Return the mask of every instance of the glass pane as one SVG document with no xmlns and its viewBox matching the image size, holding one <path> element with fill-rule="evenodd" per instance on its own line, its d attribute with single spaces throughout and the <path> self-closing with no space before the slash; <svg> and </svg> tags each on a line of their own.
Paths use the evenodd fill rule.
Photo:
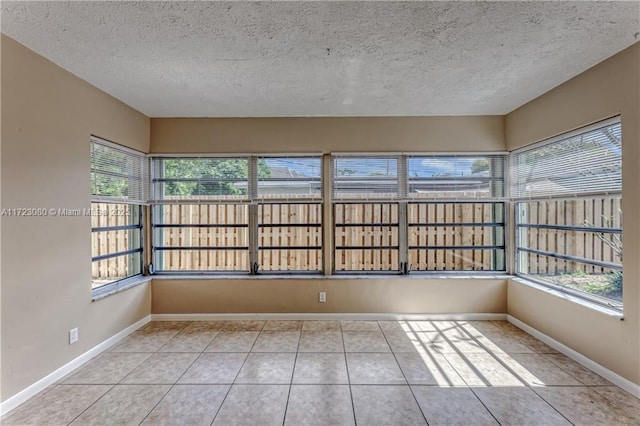
<svg viewBox="0 0 640 426">
<path fill-rule="evenodd" d="M 484 246 L 504 246 L 503 203 L 409 203 L 408 208 L 408 216 L 409 226 L 408 231 L 409 261 L 414 271 L 504 271 L 504 249 L 480 248 Z M 464 248 L 439 248 L 443 246 L 463 246 Z"/>
<path fill-rule="evenodd" d="M 398 203 L 340 203 L 334 205 L 335 216 L 334 243 L 337 248 L 335 252 L 335 271 L 397 271 L 399 266 L 398 253 L 399 235 L 398 220 Z M 360 250 L 356 247 L 364 247 Z"/>
<path fill-rule="evenodd" d="M 155 250 L 154 267 L 159 271 L 249 271 L 248 248 L 249 243 L 248 232 L 248 206 L 233 204 L 182 204 L 180 205 L 160 205 L 154 207 L 154 239 L 156 247 L 178 248 L 178 250 Z M 224 248 L 241 247 L 244 249 L 226 250 L 191 250 L 187 247 L 211 247 Z M 172 225 L 182 225 L 177 227 Z"/>
<path fill-rule="evenodd" d="M 527 224 L 542 225 L 544 228 L 526 227 L 519 227 L 517 231 L 518 245 L 519 249 L 531 249 L 542 253 L 534 253 L 518 250 L 518 273 L 531 275 L 548 282 L 612 300 L 618 302 L 622 302 L 622 219 L 620 198 L 594 198 L 592 199 L 544 201 L 518 203 L 517 210 L 518 224 Z M 562 226 L 582 228 L 580 229 L 553 229 Z"/>
<path fill-rule="evenodd" d="M 92 262 L 92 290 L 104 285 L 136 275 L 141 274 L 141 257 L 140 252 Z"/>
<path fill-rule="evenodd" d="M 258 208 L 258 218 L 259 224 L 322 224 L 322 204 L 261 204 Z"/>
<path fill-rule="evenodd" d="M 228 247 L 248 247 L 248 227 L 243 227 L 221 228 L 220 227 L 206 228 L 195 228 L 191 227 L 183 228 L 177 228 L 170 227 L 166 228 L 155 228 L 155 246 L 160 247 L 219 247 L 223 248 Z"/>
<path fill-rule="evenodd" d="M 503 227 L 475 226 L 411 226 L 409 229 L 408 238 L 410 247 L 423 246 L 463 246 L 471 248 L 475 246 L 484 246 L 503 245 Z"/>
<path fill-rule="evenodd" d="M 92 257 L 97 257 L 142 248 L 142 229 L 138 227 L 133 229 L 118 229 L 101 231 L 97 230 L 92 232 L 91 242 L 92 246 Z M 141 273 L 141 253 L 133 253 L 93 262 L 92 271 L 92 289 Z M 91 204 L 91 228 L 109 228 L 134 225 L 140 226 L 140 206 L 134 205 L 111 203 L 95 203 Z"/>
<path fill-rule="evenodd" d="M 322 270 L 322 254 L 321 250 L 305 249 L 279 250 L 273 250 L 261 249 L 259 252 L 259 258 L 260 270 L 267 271 L 318 271 Z"/>
<path fill-rule="evenodd" d="M 322 163 L 321 158 L 303 157 L 284 157 L 280 158 L 266 157 L 257 159 L 258 189 L 258 197 L 265 198 L 321 198 L 322 194 L 321 191 L 322 187 L 321 183 Z"/>
<path fill-rule="evenodd" d="M 399 220 L 398 215 L 398 203 L 336 203 L 334 206 L 335 213 L 334 218 L 336 224 L 398 224 Z"/>
<path fill-rule="evenodd" d="M 500 249 L 490 250 L 475 249 L 471 250 L 452 249 L 448 250 L 442 249 L 409 249 L 409 260 L 414 271 L 500 271 L 505 269 L 504 260 L 504 250 Z"/>
<path fill-rule="evenodd" d="M 180 225 L 241 225 L 248 226 L 248 206 L 243 204 L 181 204 L 177 205 L 159 205 L 154 207 L 154 225 L 162 224 L 167 225 L 175 224 Z"/>
<path fill-rule="evenodd" d="M 429 203 L 425 202 L 423 203 L 408 203 L 408 220 L 409 224 L 476 223 L 503 223 L 503 203 Z"/>
<path fill-rule="evenodd" d="M 513 155 L 514 164 L 513 172 L 514 196 L 519 197 L 536 197 L 596 193 L 617 192 L 621 191 L 622 177 L 621 123 L 614 123 L 540 146 L 518 152 Z"/>
<path fill-rule="evenodd" d="M 337 227 L 335 231 L 335 243 L 336 247 L 355 247 L 378 246 L 398 246 L 398 226 L 346 226 L 344 227 Z"/>
<path fill-rule="evenodd" d="M 107 203 L 93 202 L 91 205 L 91 224 L 92 228 L 136 225 L 140 225 L 140 206 L 127 204 Z"/>
<path fill-rule="evenodd" d="M 178 271 L 182 272 L 197 271 L 213 271 L 220 272 L 225 271 L 232 272 L 249 270 L 248 250 L 158 250 L 156 253 L 156 260 L 154 264 L 157 271 Z"/>
<path fill-rule="evenodd" d="M 409 157 L 408 164 L 409 195 L 418 198 L 453 198 L 457 199 L 466 198 L 481 198 L 504 197 L 504 179 L 506 156 L 483 156 L 471 157 L 453 156 L 449 157 L 443 156 L 423 157 Z"/>
<path fill-rule="evenodd" d="M 334 198 L 386 198 L 399 195 L 398 178 L 398 159 L 394 157 L 375 157 L 371 158 L 355 157 L 334 157 Z"/>
<path fill-rule="evenodd" d="M 92 195 L 107 197 L 127 198 L 129 191 L 129 180 L 127 177 L 113 176 L 91 171 Z"/>
<path fill-rule="evenodd" d="M 93 232 L 92 235 L 92 257 L 96 257 L 113 253 L 122 252 L 141 247 L 141 229 L 133 229 L 131 230 L 124 230 Z"/>
<path fill-rule="evenodd" d="M 398 271 L 399 266 L 398 249 L 335 249 L 335 271 Z"/>
<path fill-rule="evenodd" d="M 155 183 L 160 189 L 155 196 L 164 199 L 188 199 L 192 198 L 205 199 L 229 199 L 246 198 L 248 191 L 248 158 L 170 158 L 157 160 L 161 166 L 157 173 L 160 178 L 166 180 Z"/>
<path fill-rule="evenodd" d="M 121 150 L 115 147 L 102 144 L 97 138 L 91 137 L 91 183 L 92 195 L 133 200 L 143 202 L 146 198 L 144 181 L 147 162 L 144 154 Z"/>
<path fill-rule="evenodd" d="M 322 242 L 322 229 L 318 227 L 259 227 L 258 242 L 259 248 L 266 247 L 304 247 L 321 246 Z"/>
</svg>

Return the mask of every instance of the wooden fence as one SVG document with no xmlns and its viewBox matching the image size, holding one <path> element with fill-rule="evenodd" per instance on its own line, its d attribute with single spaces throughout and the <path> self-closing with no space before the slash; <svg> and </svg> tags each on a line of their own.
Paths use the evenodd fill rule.
<svg viewBox="0 0 640 426">
<path fill-rule="evenodd" d="M 93 287 L 97 287 L 105 283 L 132 275 L 140 272 L 140 254 L 114 257 L 92 262 L 92 275 Z M 109 231 L 92 232 L 92 256 L 96 257 L 129 250 L 132 245 L 139 245 L 140 232 L 136 230 L 113 230 Z M 92 203 L 91 212 L 91 228 L 100 228 L 130 225 L 132 216 L 137 222 L 138 214 L 137 207 L 123 204 Z"/>
<path fill-rule="evenodd" d="M 504 267 L 504 249 L 484 249 L 480 250 L 462 249 L 411 249 L 412 246 L 427 247 L 450 246 L 504 246 L 504 228 L 501 224 L 504 218 L 503 204 L 484 203 L 454 204 L 430 203 L 428 204 L 409 204 L 408 209 L 408 221 L 409 225 L 408 244 L 410 248 L 409 260 L 414 270 L 422 271 L 439 270 L 464 271 L 478 271 L 500 269 Z M 445 223 L 468 224 L 485 224 L 470 226 L 433 226 Z"/>
<path fill-rule="evenodd" d="M 484 203 L 466 203 L 462 204 L 444 203 L 408 203 L 407 210 L 409 261 L 414 271 L 467 271 L 492 270 L 495 262 L 504 262 L 504 256 L 501 249 L 496 252 L 492 249 L 461 249 L 457 248 L 435 249 L 433 247 L 488 246 L 503 245 L 503 226 L 494 224 L 501 223 L 503 215 L 501 204 Z M 377 204 L 335 204 L 335 246 L 353 248 L 336 249 L 335 270 L 359 271 L 373 271 L 378 270 L 397 271 L 399 264 L 399 205 L 392 203 L 381 203 Z M 362 247 L 384 246 L 397 248 L 370 248 L 356 249 Z M 355 225 L 372 224 L 367 226 L 353 226 Z"/>
<path fill-rule="evenodd" d="M 156 229 L 156 245 L 162 247 L 214 247 L 217 249 L 187 250 L 164 250 L 163 263 L 158 265 L 157 269 L 171 271 L 180 270 L 249 271 L 249 205 L 219 205 L 171 205 L 159 206 L 156 211 L 161 212 L 157 221 L 166 227 Z M 262 204 L 257 207 L 258 235 L 258 262 L 262 270 L 271 271 L 317 271 L 322 269 L 322 250 L 318 247 L 322 247 L 322 229 L 321 225 L 322 211 L 320 204 Z M 172 224 L 193 225 L 212 225 L 214 226 L 178 228 L 171 226 Z"/>
<path fill-rule="evenodd" d="M 524 223 L 537 223 L 551 225 L 603 228 L 622 228 L 621 198 L 610 198 L 608 199 L 585 199 L 529 202 L 519 204 L 520 221 Z M 541 251 L 562 253 L 573 257 L 590 259 L 617 264 L 622 264 L 620 252 L 604 241 L 608 239 L 612 244 L 622 243 L 620 234 L 590 232 L 588 231 L 526 228 L 519 232 L 520 246 Z M 519 260 L 531 274 L 552 275 L 580 272 L 595 274 L 611 272 L 610 269 L 578 262 L 530 253 L 524 253 Z"/>
<path fill-rule="evenodd" d="M 498 269 L 504 265 L 504 252 L 500 249 L 436 249 L 443 246 L 498 246 L 504 244 L 504 228 L 498 224 L 503 221 L 502 205 L 489 203 L 408 203 L 407 208 L 409 260 L 414 271 L 477 271 Z M 163 249 L 162 263 L 155 265 L 157 270 L 176 271 L 249 271 L 249 206 L 244 204 L 178 205 L 154 206 L 154 222 L 164 226 L 155 228 L 155 246 Z M 398 203 L 339 203 L 334 206 L 334 246 L 334 266 L 337 271 L 397 271 L 399 262 L 399 208 Z M 318 271 L 322 269 L 322 250 L 314 247 L 322 247 L 322 204 L 260 204 L 257 209 L 258 231 L 258 261 L 262 271 Z M 521 222 L 542 224 L 605 227 L 621 227 L 620 199 L 595 199 L 520 203 Z M 520 236 L 520 242 L 533 249 L 558 252 L 620 264 L 619 256 L 594 233 L 528 228 Z M 530 254 L 520 259 L 527 262 L 530 273 L 545 274 L 581 272 L 598 273 L 598 268 L 574 262 Z M 129 232 L 123 231 L 93 233 L 93 254 L 96 255 L 128 249 Z M 125 257 L 94 263 L 94 279 L 114 279 L 128 274 L 129 263 Z M 126 215 L 93 215 L 93 226 L 113 226 L 125 224 Z M 213 247 L 217 249 L 174 249 L 180 247 Z M 177 224 L 194 226 L 190 227 L 170 227 Z M 450 225 L 467 223 L 473 226 Z"/>
</svg>

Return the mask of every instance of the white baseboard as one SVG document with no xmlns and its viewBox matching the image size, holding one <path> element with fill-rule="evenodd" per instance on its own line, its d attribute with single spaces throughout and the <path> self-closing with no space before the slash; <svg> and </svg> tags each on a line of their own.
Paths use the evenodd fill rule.
<svg viewBox="0 0 640 426">
<path fill-rule="evenodd" d="M 638 398 L 640 398 L 640 385 L 634 383 L 601 365 L 569 347 L 508 314 L 507 321 L 535 337 L 570 358 L 596 373 Z"/>
<path fill-rule="evenodd" d="M 456 320 L 460 321 L 483 320 L 507 320 L 507 314 L 491 313 L 429 314 L 376 313 L 231 313 L 223 314 L 203 313 L 201 314 L 152 314 L 150 318 L 154 321 L 202 321 L 225 320 L 411 320 Z"/>
<path fill-rule="evenodd" d="M 11 397 L 0 404 L 0 415 L 6 414 L 20 405 L 49 386 L 55 383 L 66 375 L 73 371 L 112 346 L 134 331 L 151 321 L 151 314 L 143 318 L 87 351 L 43 378 Z"/>
</svg>

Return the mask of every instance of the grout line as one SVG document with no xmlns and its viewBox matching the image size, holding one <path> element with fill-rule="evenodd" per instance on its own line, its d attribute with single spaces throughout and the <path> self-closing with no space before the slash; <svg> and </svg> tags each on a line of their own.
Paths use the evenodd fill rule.
<svg viewBox="0 0 640 426">
<path fill-rule="evenodd" d="M 200 355 L 197 355 L 194 359 L 178 378 L 177 378 L 175 382 L 169 386 L 169 388 L 153 407 L 151 408 L 140 422 L 141 425 L 148 417 L 164 399 L 171 391 L 175 387 L 177 383 L 184 375 L 189 369 L 196 361 Z M 174 338 L 182 333 L 186 327 L 187 327 L 193 322 L 187 322 L 185 327 L 168 340 L 166 343 L 156 350 L 155 354 L 164 353 L 158 351 L 171 342 Z M 132 372 L 136 369 L 134 368 Z M 145 361 L 149 359 L 147 358 Z"/>
<path fill-rule="evenodd" d="M 357 425 L 357 422 L 355 410 L 355 404 L 353 398 L 353 394 L 351 381 L 349 371 L 349 364 L 347 360 L 347 356 L 346 345 L 344 341 L 344 336 L 342 326 L 342 322 L 340 322 L 340 331 L 343 347 L 343 353 L 345 362 L 345 366 L 347 374 L 347 380 L 349 389 L 349 393 L 352 405 L 352 410 L 354 425 Z"/>
<path fill-rule="evenodd" d="M 287 395 L 287 399 L 285 405 L 285 410 L 282 421 L 283 426 L 285 423 L 288 410 L 291 393 L 295 372 L 301 339 L 302 333 L 301 328 L 298 333 L 298 341 L 295 354 L 294 361 L 291 373 L 291 377 L 289 385 L 289 390 Z"/>
<path fill-rule="evenodd" d="M 531 391 L 538 397 L 548 405 L 555 411 L 563 418 L 568 422 L 573 425 L 576 425 L 569 419 L 558 409 L 537 392 L 536 391 L 534 387 L 530 387 Z"/>
<path fill-rule="evenodd" d="M 238 369 L 231 383 L 206 383 L 202 385 L 229 386 L 211 421 L 213 423 L 227 399 L 233 386 L 238 385 L 236 381 L 247 361 L 251 353 L 272 354 L 281 353 L 286 354 L 295 353 L 283 419 L 283 425 L 286 420 L 297 363 L 298 353 L 341 353 L 339 352 L 300 352 L 303 332 L 302 327 L 296 330 L 265 330 L 266 321 L 264 321 L 260 330 L 205 330 L 218 332 L 201 351 L 177 352 L 159 352 L 167 344 L 185 331 L 192 322 L 184 322 L 188 325 L 170 337 L 168 341 L 154 351 L 108 352 L 119 354 L 147 354 L 146 358 L 136 365 L 116 383 L 63 383 L 59 381 L 51 389 L 60 386 L 84 386 L 99 385 L 110 386 L 105 392 L 76 416 L 71 422 L 75 421 L 117 387 L 122 386 L 139 385 L 148 386 L 169 385 L 168 389 L 145 415 L 142 421 L 146 420 L 149 416 L 176 386 L 178 382 L 202 355 L 210 353 L 241 353 L 245 355 L 242 364 Z M 121 383 L 155 354 L 186 354 L 195 355 L 194 359 L 173 383 Z M 252 352 L 261 336 L 263 331 L 276 332 L 287 332 L 298 331 L 298 336 L 296 352 Z M 240 331 L 258 331 L 248 352 L 242 351 L 209 352 L 205 351 L 218 337 L 223 332 L 237 332 Z M 536 391 L 537 386 L 530 385 L 524 381 L 508 366 L 481 342 L 476 338 L 472 332 L 460 326 L 459 322 L 453 320 L 454 328 L 460 329 L 463 335 L 468 337 L 499 363 L 508 371 L 524 383 L 524 388 L 528 388 L 563 418 L 573 424 L 563 413 Z M 310 330 L 314 331 L 339 331 L 342 343 L 342 352 L 344 359 L 347 377 L 347 381 L 352 407 L 353 421 L 357 422 L 353 394 L 353 387 L 349 373 L 348 354 L 381 354 L 390 352 L 347 352 L 344 332 L 356 332 L 373 330 L 344 330 L 341 321 L 338 330 Z M 563 367 L 541 353 L 534 351 L 530 353 L 541 357 L 547 362 L 577 380 L 580 384 L 569 385 L 561 384 L 543 386 L 550 388 L 588 388 L 596 390 L 603 388 L 621 388 L 613 384 L 597 384 L 589 385 L 585 384 Z M 402 351 L 395 352 L 390 343 L 389 338 L 380 325 L 381 321 L 377 321 L 378 328 L 390 349 L 394 359 L 425 421 L 427 421 L 425 413 L 422 408 L 414 391 L 414 386 L 431 386 L 435 387 L 440 385 L 413 385 L 407 380 L 407 376 L 398 360 L 398 355 L 406 352 Z M 450 358 L 445 354 L 440 354 L 442 360 L 452 368 L 475 397 L 497 422 L 500 423 L 494 414 L 480 398 L 466 379 L 458 373 Z M 463 352 L 453 344 L 449 336 L 444 335 L 444 331 L 452 329 L 452 326 L 440 327 L 435 323 L 435 328 L 445 341 L 456 350 L 449 355 L 457 355 L 465 359 L 468 352 Z M 513 339 L 533 350 L 517 336 L 513 336 L 507 331 L 497 327 L 500 334 Z M 301 386 L 346 385 L 343 383 L 301 383 Z M 240 385 L 250 385 L 254 386 L 267 385 L 286 385 L 286 383 L 244 383 Z M 389 383 L 385 384 L 367 383 L 358 386 L 398 386 L 398 384 Z M 475 367 L 466 360 L 472 370 L 482 377 Z M 174 329 L 156 329 L 160 332 L 175 331 Z M 67 374 L 67 378 L 76 373 L 80 368 Z M 612 404 L 608 397 L 603 397 L 608 403 Z M 506 356 L 517 352 L 505 352 Z M 488 384 L 487 390 L 494 387 Z M 402 321 L 392 321 L 398 324 Z M 145 329 L 142 328 L 133 333 Z M 479 333 L 484 334 L 480 329 Z"/>
<path fill-rule="evenodd" d="M 114 384 L 108 390 L 92 403 L 87 407 L 72 420 L 67 424 L 70 425 L 87 411 L 99 401 L 102 399 L 110 392 L 114 389 L 116 385 Z"/>
<path fill-rule="evenodd" d="M 452 370 L 456 373 L 465 384 L 466 388 L 470 390 L 474 396 L 487 411 L 495 420 L 499 425 L 501 425 L 500 421 L 481 399 L 474 391 L 472 386 L 470 386 L 467 380 L 458 371 L 446 355 L 447 354 L 441 354 L 444 359 L 449 365 Z M 479 345 L 481 343 L 478 341 Z"/>
<path fill-rule="evenodd" d="M 391 348 L 391 346 L 387 338 L 387 336 L 382 333 L 386 343 L 389 347 L 391 349 L 391 353 L 403 377 L 410 392 L 413 397 L 416 404 L 427 425 L 429 424 L 425 414 L 416 396 L 413 388 L 409 382 L 403 369 L 398 360 L 395 352 Z"/>
<path fill-rule="evenodd" d="M 223 399 L 215 413 L 211 422 L 210 425 L 213 425 L 215 419 L 219 413 L 227 399 L 234 385 L 237 378 L 245 364 L 251 352 L 250 351 L 257 340 L 257 336 L 251 347 L 248 352 L 247 352 L 242 364 L 231 382 L 227 391 Z M 214 340 L 220 335 L 218 334 Z M 264 328 L 264 323 L 263 326 Z"/>
</svg>

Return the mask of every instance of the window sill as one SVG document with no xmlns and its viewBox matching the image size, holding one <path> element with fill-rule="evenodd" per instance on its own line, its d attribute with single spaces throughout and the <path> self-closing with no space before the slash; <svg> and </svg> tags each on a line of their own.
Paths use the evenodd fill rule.
<svg viewBox="0 0 640 426">
<path fill-rule="evenodd" d="M 612 307 L 608 307 L 573 294 L 569 292 L 564 291 L 521 277 L 512 277 L 511 280 L 518 283 L 566 300 L 578 304 L 587 308 L 592 309 L 610 317 L 620 320 L 624 320 L 623 310 Z"/>
<path fill-rule="evenodd" d="M 98 301 L 105 298 L 129 289 L 151 281 L 153 277 L 149 276 L 144 276 L 140 275 L 122 280 L 105 286 L 105 287 L 96 289 L 92 293 L 92 301 Z"/>
<path fill-rule="evenodd" d="M 400 279 L 410 280 L 415 279 L 508 279 L 513 278 L 512 275 L 496 273 L 497 274 L 443 273 L 414 273 L 409 275 L 389 274 L 366 274 L 346 273 L 342 274 L 323 275 L 321 274 L 263 274 L 253 275 L 223 274 L 156 274 L 146 277 L 155 280 L 264 280 L 272 280 L 276 279 L 281 280 L 293 279 L 298 280 L 343 280 Z"/>
</svg>

